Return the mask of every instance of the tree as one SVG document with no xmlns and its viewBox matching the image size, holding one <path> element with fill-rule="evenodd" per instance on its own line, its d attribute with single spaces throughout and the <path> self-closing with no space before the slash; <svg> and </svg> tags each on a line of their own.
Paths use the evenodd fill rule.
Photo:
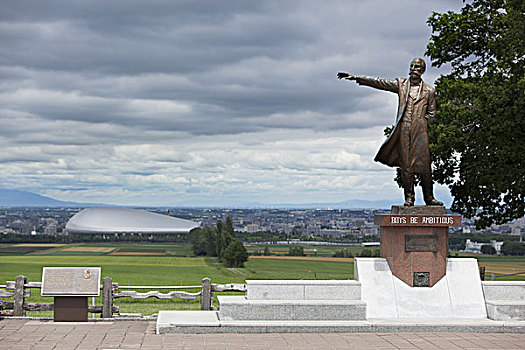
<svg viewBox="0 0 525 350">
<path fill-rule="evenodd" d="M 372 257 L 372 251 L 370 249 L 366 248 L 362 250 L 360 254 L 360 257 Z"/>
<path fill-rule="evenodd" d="M 213 227 L 208 226 L 201 228 L 196 228 L 190 231 L 190 241 L 192 244 L 192 249 L 195 255 L 200 256 L 218 256 L 217 247 L 217 230 Z"/>
<path fill-rule="evenodd" d="M 510 255 L 521 256 L 525 255 L 525 245 L 524 243 L 514 242 L 506 242 L 502 245 L 501 249 L 501 253 L 504 255 Z"/>
<path fill-rule="evenodd" d="M 440 76 L 435 85 L 436 91 L 437 113 L 435 121 L 429 128 L 430 147 L 433 155 L 434 177 L 437 182 L 448 185 L 454 200 L 451 209 L 469 218 L 475 218 L 476 227 L 481 228 L 504 223 L 525 215 L 525 135 L 525 74 L 525 2 L 521 0 L 474 0 L 462 8 L 460 12 L 433 13 L 427 23 L 433 28 L 426 54 L 431 57 L 432 65 L 438 67 L 451 63 L 452 73 Z"/>
<path fill-rule="evenodd" d="M 288 256 L 305 256 L 304 249 L 302 246 L 292 247 L 294 246 L 290 247 L 289 248 Z"/>
<path fill-rule="evenodd" d="M 245 248 L 240 240 L 236 239 L 224 250 L 223 258 L 222 257 L 227 267 L 244 267 L 244 262 L 247 261 L 249 256 Z"/>
<path fill-rule="evenodd" d="M 266 245 L 264 249 L 264 256 L 270 256 L 271 254 L 271 252 L 268 246 Z"/>
<path fill-rule="evenodd" d="M 491 255 L 496 255 L 497 253 L 496 249 L 491 245 L 487 244 L 483 244 L 485 245 L 482 245 L 480 250 L 482 254 Z"/>
</svg>

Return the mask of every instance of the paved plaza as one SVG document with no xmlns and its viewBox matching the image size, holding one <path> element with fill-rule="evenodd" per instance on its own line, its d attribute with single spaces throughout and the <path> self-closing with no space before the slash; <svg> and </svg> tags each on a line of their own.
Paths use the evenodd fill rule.
<svg viewBox="0 0 525 350">
<path fill-rule="evenodd" d="M 173 334 L 155 335 L 155 322 L 137 321 L 96 322 L 78 323 L 71 322 L 63 323 L 56 323 L 45 321 L 18 319 L 2 319 L 0 323 L 0 349 L 91 349 L 261 349 L 525 349 L 525 334 L 479 333 L 314 333 L 226 334 Z"/>
</svg>

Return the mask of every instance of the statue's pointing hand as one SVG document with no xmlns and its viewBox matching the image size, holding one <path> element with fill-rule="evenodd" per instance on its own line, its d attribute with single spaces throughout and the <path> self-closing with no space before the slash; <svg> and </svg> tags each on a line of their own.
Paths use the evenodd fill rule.
<svg viewBox="0 0 525 350">
<path fill-rule="evenodd" d="M 356 80 L 356 76 L 350 74 L 346 72 L 338 72 L 337 77 L 339 79 Z"/>
</svg>

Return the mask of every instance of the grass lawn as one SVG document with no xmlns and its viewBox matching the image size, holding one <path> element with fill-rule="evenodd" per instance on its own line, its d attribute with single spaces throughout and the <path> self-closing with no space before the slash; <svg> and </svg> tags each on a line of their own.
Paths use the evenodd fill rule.
<svg viewBox="0 0 525 350">
<path fill-rule="evenodd" d="M 26 255 L 24 256 L 0 256 L 0 285 L 9 280 L 13 281 L 17 275 L 23 274 L 31 281 L 41 281 L 42 267 L 58 267 L 62 266 L 75 267 L 101 267 L 103 277 L 110 277 L 121 286 L 157 286 L 200 285 L 203 278 L 208 277 L 215 283 L 221 284 L 233 282 L 242 284 L 247 279 L 353 279 L 353 263 L 347 262 L 331 262 L 311 260 L 292 260 L 252 259 L 248 261 L 245 268 L 232 270 L 222 267 L 218 267 L 208 258 L 190 258 L 162 256 L 158 257 L 148 256 L 115 256 L 107 255 L 97 256 L 79 255 L 73 256 L 55 255 Z M 115 305 L 121 306 L 120 313 L 135 313 L 150 314 L 155 313 L 159 310 L 180 309 L 200 309 L 200 303 L 198 299 L 194 301 L 187 300 L 182 303 L 180 299 L 170 300 L 147 299 L 131 301 L 127 298 L 115 299 Z M 38 289 L 32 289 L 32 296 L 26 302 L 52 302 L 52 298 L 40 298 Z M 27 312 L 31 316 L 52 317 L 52 312 Z M 101 299 L 97 298 L 96 304 L 101 306 Z M 191 292 L 198 292 L 198 290 L 187 290 Z M 163 293 L 170 291 L 162 289 Z M 7 300 L 13 298 L 3 298 Z"/>
</svg>

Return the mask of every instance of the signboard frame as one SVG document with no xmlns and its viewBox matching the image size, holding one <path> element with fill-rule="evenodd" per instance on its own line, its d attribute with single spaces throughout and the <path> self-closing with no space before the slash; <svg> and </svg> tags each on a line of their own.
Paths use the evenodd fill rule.
<svg viewBox="0 0 525 350">
<path fill-rule="evenodd" d="M 60 297 L 75 296 L 96 297 L 100 296 L 101 267 L 43 267 L 42 277 L 41 296 L 44 297 Z M 63 285 L 58 287 L 50 280 L 52 274 L 56 274 L 59 270 L 67 271 L 71 274 L 72 273 L 74 278 L 70 278 L 67 282 L 62 282 Z M 78 291 L 75 287 L 75 282 L 82 278 L 85 279 L 92 279 L 93 286 L 89 290 L 83 291 Z M 95 285 L 95 279 L 96 281 L 96 288 Z M 64 291 L 60 291 L 61 288 Z"/>
</svg>

